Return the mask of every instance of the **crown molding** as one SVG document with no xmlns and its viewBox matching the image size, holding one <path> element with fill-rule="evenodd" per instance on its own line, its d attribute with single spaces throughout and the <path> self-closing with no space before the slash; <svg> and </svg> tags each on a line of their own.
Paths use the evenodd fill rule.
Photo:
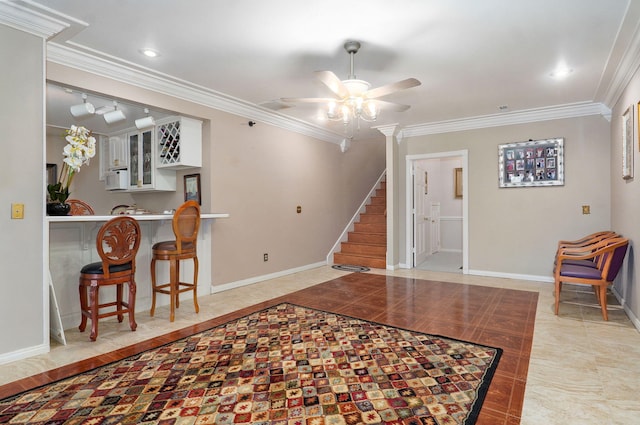
<svg viewBox="0 0 640 425">
<path fill-rule="evenodd" d="M 593 115 L 601 115 L 610 121 L 611 110 L 603 104 L 590 102 L 581 102 L 579 103 L 561 105 L 518 111 L 507 113 L 482 116 L 461 119 L 451 120 L 407 126 L 402 129 L 403 137 L 411 137 L 460 131 L 527 123 L 559 119 L 570 118 Z"/>
<path fill-rule="evenodd" d="M 81 46 L 73 46 L 77 49 L 51 42 L 47 46 L 47 61 L 59 64 L 98 75 L 143 88 L 244 117 L 339 145 L 342 140 L 343 136 L 294 118 L 288 117 L 273 111 L 201 86 L 197 85 L 129 63 L 116 63 L 117 58 L 109 57 L 100 57 L 90 52 L 81 52 L 77 50 Z"/>
<path fill-rule="evenodd" d="M 638 18 L 640 15 L 640 4 L 634 2 L 630 2 L 625 18 L 613 46 L 615 46 L 623 36 L 625 27 L 630 27 L 631 35 L 627 46 L 623 53 L 618 65 L 604 94 L 604 103 L 612 108 L 618 102 L 624 91 L 637 71 L 640 67 L 640 25 Z"/>
<path fill-rule="evenodd" d="M 10 1 L 0 1 L 0 23 L 18 30 L 26 32 L 44 39 L 48 39 L 70 27 L 70 24 L 54 17 L 43 14 L 24 6 L 18 2 Z"/>
</svg>

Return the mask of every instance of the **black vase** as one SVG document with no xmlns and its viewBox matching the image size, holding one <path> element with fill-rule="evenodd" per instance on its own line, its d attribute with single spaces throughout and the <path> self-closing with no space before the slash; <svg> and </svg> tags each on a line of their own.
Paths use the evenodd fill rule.
<svg viewBox="0 0 640 425">
<path fill-rule="evenodd" d="M 65 203 L 55 202 L 47 203 L 46 208 L 47 214 L 50 216 L 65 216 L 69 215 L 70 209 L 70 205 Z"/>
</svg>

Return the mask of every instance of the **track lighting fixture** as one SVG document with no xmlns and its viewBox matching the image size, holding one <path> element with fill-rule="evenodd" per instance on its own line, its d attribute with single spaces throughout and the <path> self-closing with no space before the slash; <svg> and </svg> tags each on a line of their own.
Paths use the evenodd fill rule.
<svg viewBox="0 0 640 425">
<path fill-rule="evenodd" d="M 87 102 L 87 95 L 83 93 L 82 95 L 83 103 L 71 106 L 70 109 L 71 114 L 76 118 L 83 117 L 94 114 L 95 113 L 95 109 L 93 104 Z"/>
<path fill-rule="evenodd" d="M 149 115 L 149 109 L 144 107 L 144 111 L 147 116 L 143 118 L 137 119 L 135 121 L 135 125 L 137 129 L 141 130 L 155 125 L 155 121 L 153 117 Z"/>
<path fill-rule="evenodd" d="M 107 124 L 110 124 L 125 120 L 126 118 L 124 114 L 121 110 L 117 109 L 117 101 L 113 101 L 114 106 L 114 110 L 106 113 L 103 116 Z"/>
</svg>

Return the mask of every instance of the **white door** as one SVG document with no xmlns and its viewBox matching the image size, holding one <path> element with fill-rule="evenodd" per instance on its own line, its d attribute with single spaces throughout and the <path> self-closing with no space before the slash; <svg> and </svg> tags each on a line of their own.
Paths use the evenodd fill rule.
<svg viewBox="0 0 640 425">
<path fill-rule="evenodd" d="M 426 207 L 428 195 L 428 174 L 423 164 L 416 162 L 414 172 L 414 192 L 413 196 L 414 202 L 414 260 L 413 267 L 425 261 L 426 257 L 430 254 L 429 250 L 430 238 L 430 229 L 428 212 Z"/>
<path fill-rule="evenodd" d="M 440 203 L 434 203 L 431 203 L 430 210 L 430 255 L 440 251 L 441 246 L 440 229 Z"/>
</svg>

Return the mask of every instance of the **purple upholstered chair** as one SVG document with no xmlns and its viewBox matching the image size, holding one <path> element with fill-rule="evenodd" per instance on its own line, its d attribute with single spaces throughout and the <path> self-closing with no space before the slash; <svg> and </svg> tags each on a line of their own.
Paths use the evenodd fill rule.
<svg viewBox="0 0 640 425">
<path fill-rule="evenodd" d="M 582 255 L 588 252 L 592 251 L 592 246 L 604 240 L 622 236 L 612 231 L 601 231 L 586 236 L 580 239 L 572 241 L 568 241 L 562 240 L 558 242 L 558 248 L 556 252 L 556 258 L 553 265 L 557 264 L 557 258 L 560 252 L 567 254 Z M 565 259 L 562 264 L 568 264 L 581 265 L 593 267 L 598 267 L 599 263 L 602 259 L 602 256 L 585 259 Z"/>
<path fill-rule="evenodd" d="M 560 294 L 562 287 L 562 283 L 572 283 L 592 286 L 601 307 L 604 320 L 608 320 L 606 295 L 607 287 L 613 283 L 623 263 L 629 243 L 628 239 L 620 237 L 615 237 L 601 241 L 589 246 L 587 253 L 583 248 L 564 248 L 559 250 L 556 257 L 555 274 L 555 314 L 557 315 L 559 310 Z M 593 261 L 597 259 L 593 264 L 580 264 L 579 261 Z"/>
</svg>

